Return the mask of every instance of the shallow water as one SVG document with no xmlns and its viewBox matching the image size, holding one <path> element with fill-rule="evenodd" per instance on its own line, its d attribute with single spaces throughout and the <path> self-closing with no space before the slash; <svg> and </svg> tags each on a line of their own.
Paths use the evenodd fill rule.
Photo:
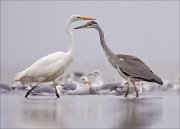
<svg viewBox="0 0 180 129">
<path fill-rule="evenodd" d="M 67 95 L 63 96 L 59 99 L 55 99 L 55 96 L 28 96 L 32 99 L 25 99 L 24 96 L 25 93 L 17 94 L 13 93 L 11 94 L 1 94 L 1 128 L 56 128 L 54 127 L 63 128 L 179 128 L 179 94 L 175 93 L 171 93 L 161 94 L 158 93 L 149 95 L 144 95 L 138 99 L 134 98 L 134 96 L 130 96 L 130 98 L 124 98 L 123 96 L 105 95 Z"/>
</svg>

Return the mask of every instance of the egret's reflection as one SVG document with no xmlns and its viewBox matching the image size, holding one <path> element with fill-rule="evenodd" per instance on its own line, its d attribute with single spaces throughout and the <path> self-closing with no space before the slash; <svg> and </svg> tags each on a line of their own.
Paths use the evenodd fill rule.
<svg viewBox="0 0 180 129">
<path fill-rule="evenodd" d="M 57 125 L 56 120 L 58 119 L 57 115 L 57 102 L 53 100 L 47 100 L 49 101 L 43 100 L 26 100 L 22 102 L 19 109 L 20 109 L 20 117 L 19 119 L 22 124 L 26 127 L 57 127 Z"/>
</svg>

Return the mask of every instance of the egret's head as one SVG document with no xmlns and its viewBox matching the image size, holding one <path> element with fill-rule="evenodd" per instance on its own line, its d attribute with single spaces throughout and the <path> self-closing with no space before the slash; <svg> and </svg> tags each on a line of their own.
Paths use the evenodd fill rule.
<svg viewBox="0 0 180 129">
<path fill-rule="evenodd" d="M 95 30 L 98 26 L 98 25 L 95 21 L 91 21 L 86 24 L 75 28 L 74 29 L 88 28 L 95 28 Z"/>
<path fill-rule="evenodd" d="M 72 20 L 72 22 L 75 21 L 88 20 L 97 20 L 94 18 L 92 18 L 78 15 L 73 15 L 70 17 L 68 18 Z"/>
</svg>

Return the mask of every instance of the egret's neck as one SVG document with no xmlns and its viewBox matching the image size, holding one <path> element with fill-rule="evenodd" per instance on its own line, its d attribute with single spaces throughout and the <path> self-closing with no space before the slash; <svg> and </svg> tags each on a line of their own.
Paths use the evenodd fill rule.
<svg viewBox="0 0 180 129">
<path fill-rule="evenodd" d="M 71 24 L 73 21 L 72 19 L 68 19 L 66 23 L 66 31 L 68 35 L 70 40 L 69 43 L 69 49 L 67 53 L 69 53 L 74 54 L 75 50 L 75 43 L 74 36 L 72 31 Z"/>
<path fill-rule="evenodd" d="M 110 58 L 114 53 L 110 50 L 105 41 L 104 34 L 101 28 L 98 26 L 96 29 L 98 30 L 100 37 L 100 39 L 101 45 L 106 55 L 106 56 Z"/>
</svg>

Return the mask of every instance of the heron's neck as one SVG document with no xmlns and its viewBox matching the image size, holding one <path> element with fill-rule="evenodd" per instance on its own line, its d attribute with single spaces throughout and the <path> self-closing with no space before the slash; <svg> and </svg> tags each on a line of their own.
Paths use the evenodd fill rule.
<svg viewBox="0 0 180 129">
<path fill-rule="evenodd" d="M 100 42 L 103 49 L 107 57 L 110 57 L 114 54 L 107 45 L 105 41 L 104 34 L 101 28 L 98 26 L 97 30 L 98 30 L 100 37 Z"/>
<path fill-rule="evenodd" d="M 70 40 L 69 43 L 69 49 L 67 53 L 74 54 L 75 50 L 75 42 L 74 37 L 71 26 L 70 26 L 73 21 L 72 19 L 68 19 L 66 23 L 66 31 L 68 35 Z"/>
</svg>

